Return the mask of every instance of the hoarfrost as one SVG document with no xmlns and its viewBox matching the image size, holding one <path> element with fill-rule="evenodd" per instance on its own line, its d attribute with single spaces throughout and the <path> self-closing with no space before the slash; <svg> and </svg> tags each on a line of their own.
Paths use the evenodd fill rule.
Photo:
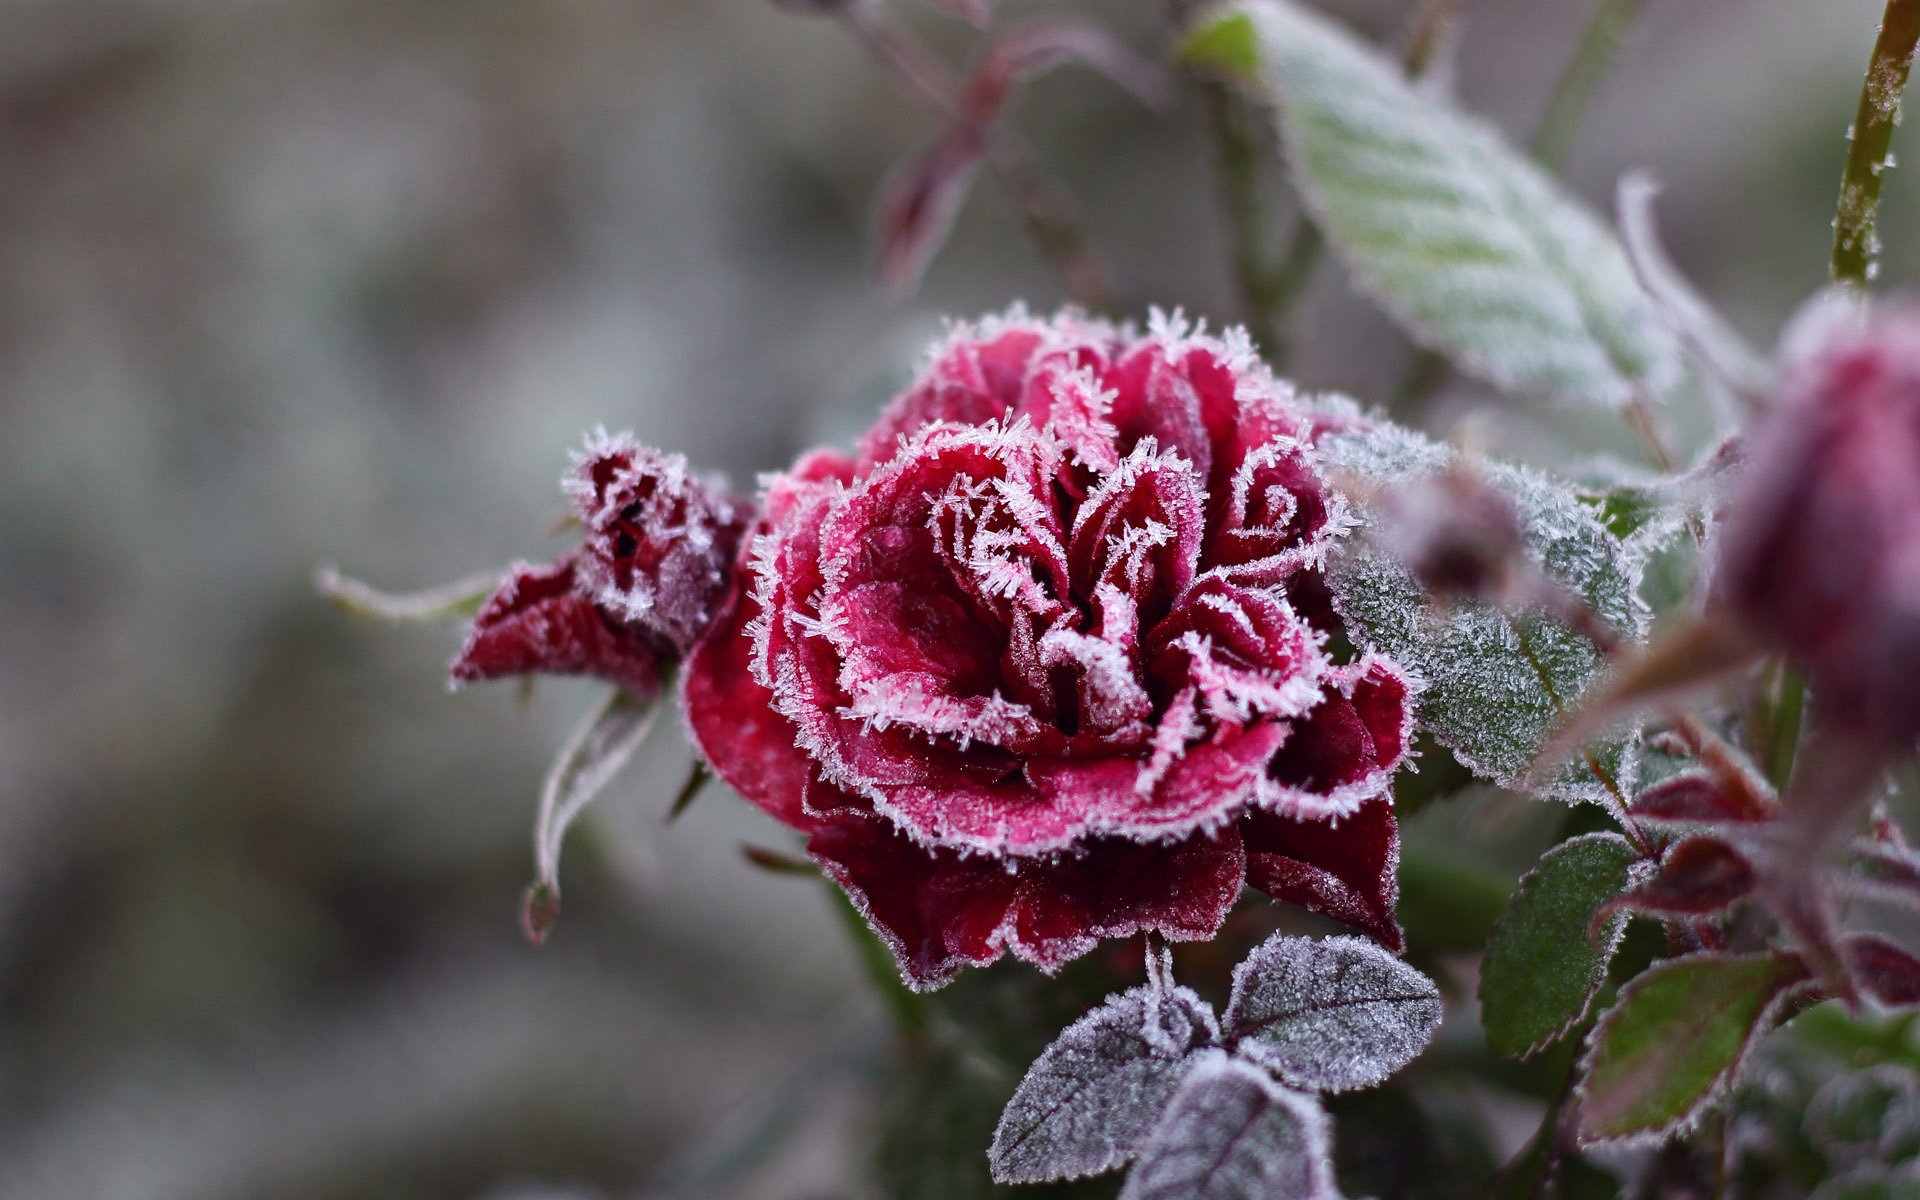
<svg viewBox="0 0 1920 1200">
<path fill-rule="evenodd" d="M 1237 967 L 1225 1024 L 1238 1054 L 1274 1072 L 1289 1085 L 1317 1091 L 1337 1092 L 1377 1085 L 1406 1065 L 1425 1048 L 1440 1023 L 1443 1008 L 1436 984 L 1420 972 L 1361 937 L 1339 936 L 1318 940 L 1280 935 L 1268 940 Z"/>
<path fill-rule="evenodd" d="M 1362 538 L 1351 541 L 1329 563 L 1328 580 L 1335 607 L 1359 642 L 1388 655 L 1427 682 L 1420 713 L 1425 726 L 1470 769 L 1501 786 L 1534 791 L 1569 802 L 1617 803 L 1614 793 L 1585 762 L 1560 768 L 1541 781 L 1530 778 L 1534 760 L 1605 664 L 1599 648 L 1563 624 L 1538 611 L 1504 612 L 1482 603 L 1462 603 L 1438 613 L 1410 572 L 1385 547 Z M 1644 635 L 1648 612 L 1636 593 L 1644 560 L 1602 525 L 1571 489 L 1524 469 L 1496 462 L 1475 464 L 1476 476 L 1512 499 L 1524 527 L 1527 550 L 1547 577 L 1585 604 L 1615 633 L 1632 641 Z M 1323 439 L 1317 450 L 1323 470 L 1384 494 L 1450 468 L 1454 452 L 1412 431 L 1383 423 Z M 1594 761 L 1620 789 L 1630 788 L 1633 763 L 1624 738 L 1595 747 Z"/>
<path fill-rule="evenodd" d="M 1119 1196 L 1126 1200 L 1336 1200 L 1327 1117 L 1313 1098 L 1276 1084 L 1263 1070 L 1219 1050 L 1199 1054 L 1151 1135 Z"/>
<path fill-rule="evenodd" d="M 1117 995 L 1067 1028 L 1032 1065 L 1001 1117 L 989 1154 L 993 1177 L 1000 1182 L 1038 1182 L 1087 1176 L 1114 1169 L 1133 1157 L 1185 1073 L 1190 1050 L 1218 1038 L 1217 1022 L 1210 1008 L 1191 990 L 1169 984 L 1163 961 L 1148 985 Z"/>
</svg>

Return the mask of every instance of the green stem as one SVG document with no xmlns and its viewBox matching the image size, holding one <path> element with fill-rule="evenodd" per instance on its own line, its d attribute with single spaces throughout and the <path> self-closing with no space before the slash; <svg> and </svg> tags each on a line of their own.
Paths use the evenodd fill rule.
<svg viewBox="0 0 1920 1200">
<path fill-rule="evenodd" d="M 1537 160 L 1556 171 L 1563 163 L 1601 81 L 1627 31 L 1644 6 L 1646 0 L 1602 0 L 1559 78 L 1531 147 Z"/>
<path fill-rule="evenodd" d="M 1258 167 L 1271 138 L 1263 134 L 1257 115 L 1224 84 L 1206 80 L 1200 84 L 1200 96 L 1214 144 L 1216 165 L 1229 225 L 1234 278 L 1251 332 L 1268 358 L 1277 364 L 1286 356 L 1286 338 L 1282 318 L 1291 296 L 1281 270 L 1274 268 L 1274 249 L 1267 234 L 1272 225 Z"/>
<path fill-rule="evenodd" d="M 1875 234 L 1875 220 L 1893 131 L 1898 119 L 1900 101 L 1920 39 L 1920 0 L 1888 0 L 1858 103 L 1836 211 L 1830 273 L 1833 281 L 1861 288 L 1874 276 L 1878 240 Z"/>
</svg>

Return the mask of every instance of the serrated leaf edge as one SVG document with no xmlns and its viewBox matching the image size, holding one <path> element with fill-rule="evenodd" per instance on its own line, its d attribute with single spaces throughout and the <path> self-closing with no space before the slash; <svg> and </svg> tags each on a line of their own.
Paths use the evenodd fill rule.
<svg viewBox="0 0 1920 1200">
<path fill-rule="evenodd" d="M 1621 910 L 1609 918 L 1606 944 L 1600 952 L 1600 960 L 1590 972 L 1586 995 L 1578 1011 L 1554 1031 L 1517 1052 L 1494 1051 L 1504 1057 L 1524 1061 L 1548 1046 L 1556 1043 L 1588 1016 L 1594 1001 L 1603 987 L 1612 961 L 1624 937 L 1631 914 Z M 1611 831 L 1595 831 L 1567 839 L 1548 850 L 1534 868 L 1521 877 L 1489 936 L 1489 945 L 1497 938 L 1515 899 L 1547 865 L 1547 859 L 1568 846 L 1598 840 L 1615 840 L 1631 851 L 1633 847 L 1622 834 Z M 1643 858 L 1628 865 L 1628 888 L 1637 886 L 1651 876 L 1655 868 Z M 1476 999 L 1484 1008 L 1485 998 L 1476 986 Z M 1484 987 L 1484 972 L 1480 978 L 1480 985 Z"/>
<path fill-rule="evenodd" d="M 1657 1145 L 1690 1132 L 1739 1079 L 1757 1043 L 1784 1022 L 1783 1013 L 1799 1000 L 1819 994 L 1818 981 L 1803 978 L 1783 984 L 1757 1016 L 1732 1063 L 1713 1080 L 1692 1105 L 1662 1127 L 1612 1135 L 1587 1135 L 1579 1130 L 1578 1113 L 1588 1094 L 1587 1080 L 1607 1030 L 1637 986 L 1648 978 L 1648 971 L 1626 985 L 1612 1009 L 1602 1016 L 1590 1035 L 1575 1067 L 1576 1082 L 1570 1092 L 1574 1108 L 1573 1135 L 1576 1144 L 1583 1148 L 1630 1149 Z M 1664 961 L 1672 963 L 1708 958 L 1727 960 L 1774 958 L 1781 956 L 1768 952 L 1749 954 L 1709 953 Z"/>
</svg>

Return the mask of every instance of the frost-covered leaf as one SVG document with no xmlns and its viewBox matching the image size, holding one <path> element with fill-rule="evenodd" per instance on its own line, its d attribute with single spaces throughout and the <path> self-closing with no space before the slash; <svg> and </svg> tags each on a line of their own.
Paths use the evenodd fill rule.
<svg viewBox="0 0 1920 1200">
<path fill-rule="evenodd" d="M 1549 851 L 1534 870 L 1522 879 L 1495 925 L 1480 975 L 1479 990 L 1483 1024 L 1491 1048 L 1505 1056 L 1525 1056 L 1558 1038 L 1585 1016 L 1627 925 L 1626 915 L 1618 912 L 1607 919 L 1596 944 L 1588 939 L 1591 924 L 1606 903 L 1632 885 L 1638 852 L 1619 834 L 1599 832 L 1572 838 Z"/>
<path fill-rule="evenodd" d="M 1235 0 L 1201 22 L 1184 49 L 1188 61 L 1233 75 L 1273 102 L 1293 173 L 1318 223 L 1367 289 L 1419 340 L 1483 378 L 1512 391 L 1607 407 L 1663 397 L 1684 377 L 1681 343 L 1640 285 L 1619 242 L 1590 211 L 1486 124 L 1414 89 L 1401 71 L 1328 21 L 1284 0 Z"/>
<path fill-rule="evenodd" d="M 1329 563 L 1328 580 L 1336 608 L 1358 643 L 1385 654 L 1426 680 L 1418 715 L 1423 726 L 1473 772 L 1507 788 L 1531 788 L 1558 799 L 1614 804 L 1613 794 L 1580 758 L 1538 782 L 1531 778 L 1533 764 L 1579 697 L 1601 672 L 1604 657 L 1594 643 L 1541 611 L 1505 612 L 1475 601 L 1438 609 L 1390 548 L 1364 537 L 1349 540 Z M 1585 604 L 1615 635 L 1632 640 L 1642 635 L 1647 613 L 1635 594 L 1641 563 L 1569 489 L 1524 468 L 1484 462 L 1473 469 L 1482 482 L 1508 495 L 1524 527 L 1527 550 L 1548 580 Z M 1454 467 L 1455 452 L 1410 430 L 1383 423 L 1323 438 L 1317 449 L 1323 470 L 1358 484 L 1354 491 L 1390 492 Z M 1629 786 L 1625 748 L 1617 741 L 1593 749 L 1595 761 L 1620 787 Z M 1364 523 L 1376 519 L 1362 496 L 1356 506 Z"/>
<path fill-rule="evenodd" d="M 1225 1027 L 1239 1054 L 1268 1068 L 1290 1085 L 1316 1091 L 1337 1092 L 1377 1085 L 1406 1065 L 1425 1048 L 1439 1024 L 1443 1010 L 1437 986 L 1421 972 L 1364 939 L 1347 935 L 1316 939 L 1276 935 L 1257 948 L 1236 968 Z"/>
<path fill-rule="evenodd" d="M 314 586 L 325 597 L 353 616 L 390 623 L 456 622 L 470 619 L 500 584 L 502 574 L 497 571 L 477 574 L 439 586 L 408 593 L 392 593 L 379 590 L 364 582 L 344 575 L 332 566 L 322 566 L 315 571 Z"/>
<path fill-rule="evenodd" d="M 1119 1196 L 1126 1200 L 1336 1200 L 1327 1117 L 1313 1098 L 1279 1085 L 1260 1067 L 1213 1049 L 1197 1056 L 1143 1149 Z"/>
<path fill-rule="evenodd" d="M 644 739 L 659 709 L 651 699 L 637 698 L 617 688 L 577 727 L 557 757 L 543 785 L 534 831 L 536 879 L 528 890 L 523 920 L 528 936 L 536 945 L 543 941 L 559 911 L 558 871 L 562 839 L 570 825 L 607 785 Z"/>
<path fill-rule="evenodd" d="M 1773 954 L 1746 955 L 1703 953 L 1657 963 L 1623 989 L 1619 1000 L 1596 1027 L 1581 1065 L 1575 1125 L 1581 1142 L 1629 1141 L 1660 1136 L 1686 1127 L 1732 1082 L 1757 1038 L 1775 1023 L 1784 997 L 1808 975 L 1798 960 Z"/>
<path fill-rule="evenodd" d="M 1033 1183 L 1098 1174 L 1122 1166 L 1138 1151 L 1181 1079 L 1190 1051 L 1217 1038 L 1218 1030 L 1212 1009 L 1189 989 L 1159 983 L 1116 995 L 1066 1029 L 1031 1066 L 1002 1115 L 989 1154 L 993 1177 L 1003 1183 Z"/>
</svg>

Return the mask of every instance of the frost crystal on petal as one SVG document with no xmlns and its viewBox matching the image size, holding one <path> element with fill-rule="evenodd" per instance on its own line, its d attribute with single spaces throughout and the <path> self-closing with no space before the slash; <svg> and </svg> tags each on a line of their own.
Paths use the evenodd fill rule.
<svg viewBox="0 0 1920 1200">
<path fill-rule="evenodd" d="M 1305 1200 L 1338 1200 L 1330 1154 L 1328 1119 L 1313 1098 L 1279 1085 L 1262 1069 L 1217 1049 L 1198 1053 L 1142 1151 L 1121 1192 L 1119 1200 L 1262 1200 L 1283 1197 Z"/>
<path fill-rule="evenodd" d="M 570 555 L 544 567 L 517 563 L 476 615 L 466 643 L 450 668 L 456 684 L 527 673 L 584 674 L 606 679 L 639 696 L 649 696 L 659 691 L 664 648 L 644 630 L 604 611 L 578 589 L 576 556 Z"/>
<path fill-rule="evenodd" d="M 1189 1051 L 1218 1037 L 1213 1011 L 1192 991 L 1178 986 L 1148 986 L 1117 995 L 1064 1030 L 1030 1068 L 1001 1117 L 989 1155 L 994 1177 L 999 1182 L 1039 1182 L 1098 1174 L 1122 1165 L 1136 1153 L 1181 1079 Z"/>
<path fill-rule="evenodd" d="M 693 478 L 684 457 L 640 445 L 629 434 L 609 435 L 599 431 L 578 456 L 565 484 L 587 533 L 580 568 L 582 586 L 595 601 L 626 620 L 640 625 L 684 653 L 713 618 L 744 522 L 744 511 L 720 486 Z"/>
<path fill-rule="evenodd" d="M 1225 1025 L 1238 1053 L 1264 1066 L 1293 1086 L 1334 1093 L 1379 1084 L 1424 1050 L 1441 1020 L 1442 1006 L 1437 986 L 1419 971 L 1362 939 L 1342 936 L 1319 940 L 1281 935 L 1268 940 L 1237 967 Z"/>
</svg>

